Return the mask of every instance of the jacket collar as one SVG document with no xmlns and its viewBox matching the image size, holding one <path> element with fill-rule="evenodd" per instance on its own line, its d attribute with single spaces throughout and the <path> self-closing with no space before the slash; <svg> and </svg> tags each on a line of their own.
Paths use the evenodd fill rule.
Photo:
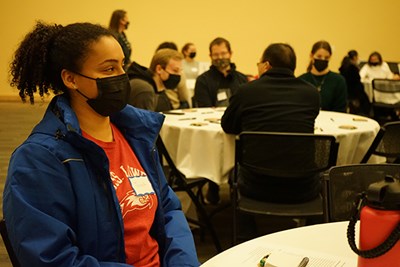
<svg viewBox="0 0 400 267">
<path fill-rule="evenodd" d="M 138 109 L 128 105 L 124 109 L 110 117 L 111 121 L 123 132 L 134 138 L 154 142 L 158 136 L 160 130 L 165 117 L 165 116 L 159 113 Z M 38 132 L 55 136 L 58 132 L 64 135 L 71 131 L 81 134 L 81 130 L 76 115 L 70 106 L 68 98 L 63 95 L 53 97 L 46 111 L 43 119 L 34 129 L 32 133 L 36 133 Z"/>
<path fill-rule="evenodd" d="M 269 70 L 261 75 L 261 77 L 267 76 L 272 77 L 295 77 L 293 71 L 287 68 L 280 68 L 274 67 Z"/>
</svg>

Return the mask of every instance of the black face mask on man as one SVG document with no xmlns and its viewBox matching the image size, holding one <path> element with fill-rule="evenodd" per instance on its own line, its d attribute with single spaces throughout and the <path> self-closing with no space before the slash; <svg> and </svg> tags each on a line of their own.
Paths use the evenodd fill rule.
<svg viewBox="0 0 400 267">
<path fill-rule="evenodd" d="M 168 79 L 163 81 L 164 86 L 168 89 L 173 89 L 177 88 L 178 85 L 181 79 L 181 76 L 176 74 L 172 74 L 166 71 L 169 75 Z"/>
<path fill-rule="evenodd" d="M 197 52 L 192 52 L 189 54 L 189 58 L 193 59 L 194 57 L 195 59 L 196 53 Z"/>
<path fill-rule="evenodd" d="M 86 78 L 96 81 L 98 91 L 98 95 L 96 98 L 92 99 L 89 98 L 77 89 L 77 92 L 87 99 L 89 106 L 99 114 L 106 117 L 111 115 L 123 109 L 127 104 L 131 89 L 128 76 L 125 73 L 117 76 L 108 77 L 104 78 L 95 78 L 89 77 L 79 73 L 76 74 Z"/>
<path fill-rule="evenodd" d="M 317 71 L 320 72 L 324 70 L 328 67 L 328 60 L 316 59 L 314 59 L 314 63 L 313 64 Z"/>
<path fill-rule="evenodd" d="M 223 69 L 229 66 L 230 64 L 231 63 L 229 58 L 223 58 L 221 59 L 216 59 L 212 60 L 212 65 L 213 65 L 219 69 Z"/>
</svg>

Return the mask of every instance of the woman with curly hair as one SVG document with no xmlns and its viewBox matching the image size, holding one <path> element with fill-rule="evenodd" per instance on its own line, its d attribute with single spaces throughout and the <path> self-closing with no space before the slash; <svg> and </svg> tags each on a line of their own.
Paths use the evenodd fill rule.
<svg viewBox="0 0 400 267">
<path fill-rule="evenodd" d="M 180 206 L 179 200 L 166 182 L 155 147 L 156 139 L 164 119 L 163 115 L 135 108 L 126 104 L 130 90 L 129 80 L 123 69 L 124 54 L 120 46 L 109 30 L 97 25 L 86 23 L 77 23 L 64 26 L 39 23 L 24 39 L 17 50 L 11 66 L 12 85 L 17 87 L 23 101 L 28 96 L 32 104 L 37 90 L 40 96 L 50 92 L 55 94 L 44 116 L 25 142 L 15 150 L 10 161 L 3 199 L 3 211 L 10 240 L 20 262 L 21 266 L 179 266 L 199 266 L 192 235 Z"/>
</svg>

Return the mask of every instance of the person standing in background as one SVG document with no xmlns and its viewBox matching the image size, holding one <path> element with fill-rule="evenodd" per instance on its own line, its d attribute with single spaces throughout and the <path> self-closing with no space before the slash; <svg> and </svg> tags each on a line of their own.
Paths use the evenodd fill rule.
<svg viewBox="0 0 400 267">
<path fill-rule="evenodd" d="M 125 35 L 125 30 L 127 30 L 130 22 L 129 21 L 127 14 L 127 12 L 123 10 L 115 10 L 112 14 L 109 24 L 109 28 L 114 34 L 121 46 L 125 57 L 124 62 L 124 69 L 126 70 L 128 69 L 130 64 L 131 64 L 131 45 L 127 38 L 126 33 Z"/>
<path fill-rule="evenodd" d="M 320 93 L 321 101 L 321 109 L 323 110 L 341 112 L 346 112 L 347 102 L 347 89 L 346 82 L 343 76 L 329 70 L 329 61 L 332 55 L 332 50 L 329 43 L 325 41 L 318 41 L 313 46 L 310 55 L 310 62 L 306 73 L 298 77 L 314 85 Z"/>
<path fill-rule="evenodd" d="M 342 76 L 345 78 L 347 86 L 348 92 L 347 90 L 349 112 L 353 114 L 357 114 L 366 116 L 370 116 L 370 103 L 368 97 L 365 92 L 364 88 L 359 72 L 359 61 L 358 52 L 355 50 L 350 50 L 347 54 L 343 59 L 339 70 Z"/>
</svg>

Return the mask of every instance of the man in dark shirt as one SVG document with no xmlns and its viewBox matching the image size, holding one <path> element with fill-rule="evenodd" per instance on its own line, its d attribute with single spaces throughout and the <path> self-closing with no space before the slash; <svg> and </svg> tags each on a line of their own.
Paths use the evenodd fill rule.
<svg viewBox="0 0 400 267">
<path fill-rule="evenodd" d="M 165 111 L 173 109 L 165 90 L 176 88 L 180 81 L 181 77 L 183 56 L 177 51 L 166 48 L 156 52 L 153 57 L 149 68 L 144 67 L 134 62 L 132 63 L 127 72 L 130 80 L 131 90 L 130 98 L 128 103 L 136 107 L 154 111 Z"/>
<path fill-rule="evenodd" d="M 209 70 L 205 72 L 196 79 L 194 98 L 196 107 L 208 107 L 227 106 L 229 101 L 229 97 L 234 94 L 239 86 L 247 82 L 247 76 L 240 72 L 236 71 L 236 67 L 234 63 L 231 63 L 231 59 L 232 53 L 230 43 L 225 38 L 218 37 L 211 42 L 209 48 L 212 65 Z"/>
<path fill-rule="evenodd" d="M 294 72 L 296 65 L 296 56 L 291 46 L 281 43 L 269 45 L 264 52 L 258 65 L 259 74 L 260 78 L 242 86 L 230 99 L 230 103 L 222 117 L 221 124 L 224 131 L 231 134 L 238 134 L 243 131 L 295 132 L 300 133 L 314 133 L 314 122 L 319 112 L 320 104 L 320 98 L 317 89 L 310 84 L 295 77 Z M 317 177 L 309 177 L 289 182 L 285 179 L 273 177 L 266 177 L 241 168 L 239 182 L 239 187 L 242 194 L 262 200 L 278 202 L 292 202 L 305 201 L 316 197 L 319 192 L 319 182 Z M 282 148 L 287 158 L 291 156 L 293 148 Z M 285 157 L 280 159 L 271 158 L 271 160 L 285 160 Z M 268 157 L 268 151 L 265 151 L 265 157 Z"/>
</svg>

